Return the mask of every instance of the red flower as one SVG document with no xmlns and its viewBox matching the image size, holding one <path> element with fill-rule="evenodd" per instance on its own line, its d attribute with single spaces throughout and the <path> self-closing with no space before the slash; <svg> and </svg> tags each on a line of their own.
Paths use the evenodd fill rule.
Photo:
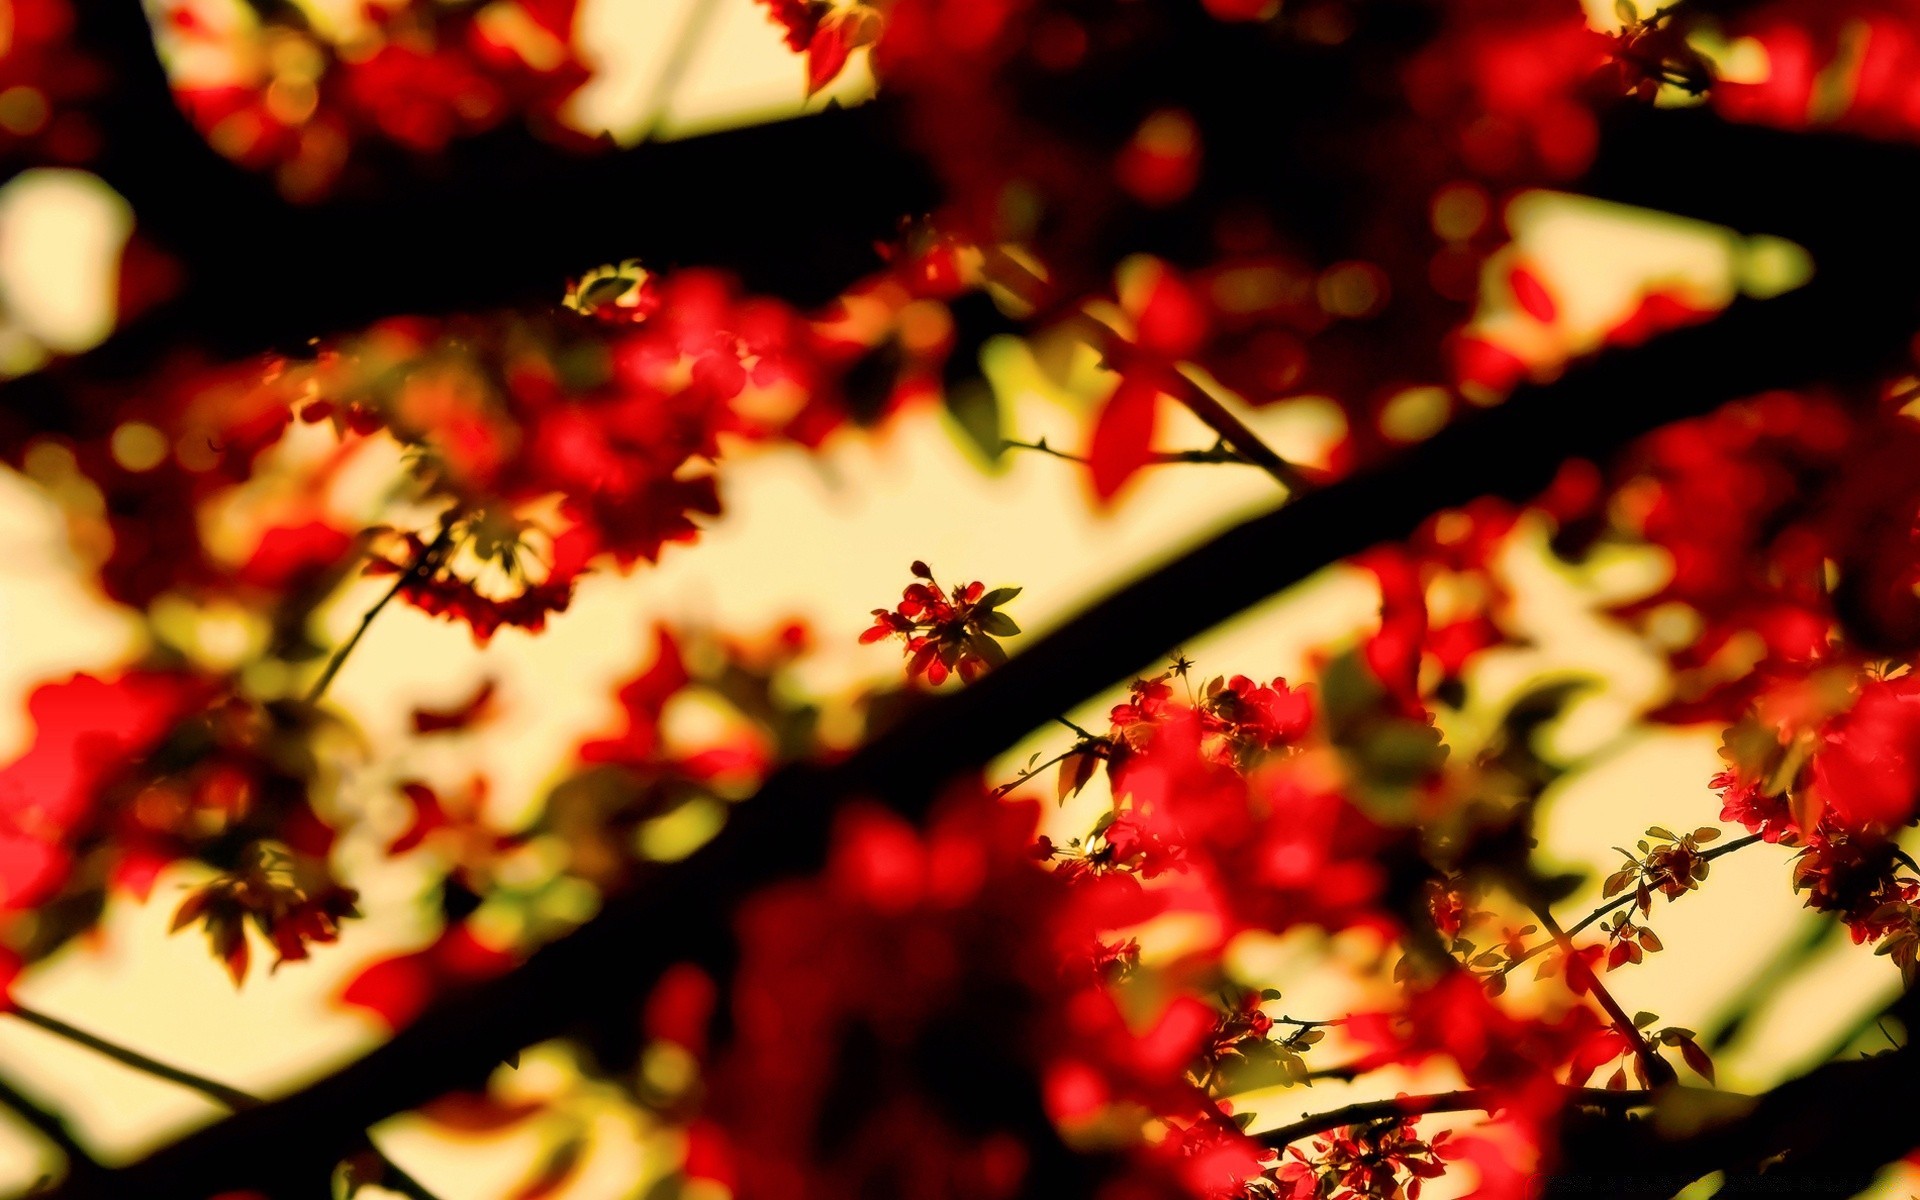
<svg viewBox="0 0 1920 1200">
<path fill-rule="evenodd" d="M 909 584 L 895 609 L 873 609 L 874 624 L 859 637 L 864 645 L 898 634 L 905 640 L 908 679 L 923 678 L 936 687 L 953 674 L 968 682 L 1006 661 L 1006 654 L 994 638 L 1019 634 L 1019 626 L 999 608 L 1021 592 L 1019 587 L 1001 587 L 988 592 L 979 581 L 956 586 L 951 595 L 936 582 L 926 564 L 916 561 L 911 571 L 923 581 Z"/>
</svg>

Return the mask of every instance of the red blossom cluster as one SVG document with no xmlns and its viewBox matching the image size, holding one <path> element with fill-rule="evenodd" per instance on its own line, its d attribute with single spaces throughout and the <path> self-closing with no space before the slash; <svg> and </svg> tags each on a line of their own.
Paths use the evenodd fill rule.
<svg viewBox="0 0 1920 1200">
<path fill-rule="evenodd" d="M 492 3 L 364 4 L 340 22 L 309 22 L 295 8 L 261 19 L 200 0 L 171 0 L 165 7 L 163 33 L 181 66 L 174 79 L 174 96 L 211 145 L 243 166 L 272 171 L 282 191 L 294 199 L 315 199 L 333 186 L 363 140 L 385 141 L 413 153 L 437 153 L 450 143 L 524 116 L 552 137 L 564 134 L 557 121 L 560 105 L 591 76 L 573 42 L 576 0 L 508 0 Z"/>
<path fill-rule="evenodd" d="M 1019 594 L 1019 587 L 1003 587 L 988 591 L 980 581 L 959 584 L 950 593 L 936 582 L 927 564 L 917 561 L 910 568 L 919 581 L 908 585 L 895 609 L 873 609 L 874 624 L 860 636 L 861 643 L 873 643 L 895 635 L 904 638 L 909 679 L 922 678 L 936 687 L 952 675 L 969 682 L 1006 660 L 1005 651 L 995 639 L 1019 634 L 1019 626 L 999 608 Z"/>
<path fill-rule="evenodd" d="M 1730 728 L 1722 752 L 1730 766 L 1712 781 L 1724 801 L 1723 818 L 1737 821 L 1769 841 L 1797 847 L 1792 876 L 1795 889 L 1806 893 L 1809 907 L 1834 914 L 1846 923 L 1854 942 L 1875 942 L 1877 952 L 1890 955 L 1908 978 L 1913 978 L 1920 941 L 1920 871 L 1896 843 L 1897 835 L 1920 816 L 1920 689 L 1910 674 L 1850 682 L 1846 671 L 1829 670 L 1768 691 L 1754 711 Z"/>
</svg>

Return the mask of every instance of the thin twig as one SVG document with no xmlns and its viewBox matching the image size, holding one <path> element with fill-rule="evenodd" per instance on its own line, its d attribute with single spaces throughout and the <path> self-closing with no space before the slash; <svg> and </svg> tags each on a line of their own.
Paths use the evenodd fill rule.
<svg viewBox="0 0 1920 1200">
<path fill-rule="evenodd" d="M 1280 455 L 1220 401 L 1177 368 L 1156 372 L 1156 382 L 1175 400 L 1216 433 L 1223 443 L 1239 453 L 1243 461 L 1262 468 L 1294 497 L 1307 490 L 1312 485 L 1300 468 Z M 1126 337 L 1086 313 L 1070 323 L 1084 340 L 1096 349 L 1113 368 L 1124 373 L 1129 360 L 1139 357 L 1138 349 Z"/>
<path fill-rule="evenodd" d="M 1512 1094 L 1494 1089 L 1467 1089 L 1450 1092 L 1396 1097 L 1383 1100 L 1359 1102 L 1312 1116 L 1279 1128 L 1252 1135 L 1265 1145 L 1277 1149 L 1309 1137 L 1359 1123 L 1388 1118 L 1405 1118 L 1444 1112 L 1491 1111 L 1512 1101 Z M 1644 1090 L 1619 1090 L 1588 1088 L 1568 1088 L 1566 1094 L 1568 1104 L 1622 1110 L 1653 1104 L 1657 1093 Z"/>
<path fill-rule="evenodd" d="M 62 1020 L 17 1002 L 6 1014 L 28 1024 L 146 1074 L 193 1090 L 226 1107 L 237 1110 L 256 1106 L 262 1102 L 257 1096 L 160 1061 L 76 1027 Z"/>
<path fill-rule="evenodd" d="M 1584 959 L 1579 956 L 1569 934 L 1559 924 L 1545 903 L 1529 906 L 1567 957 L 1567 969 L 1570 983 L 1592 995 L 1606 1013 L 1616 1030 L 1629 1042 L 1640 1061 L 1646 1081 L 1653 1085 L 1668 1085 L 1678 1080 L 1674 1068 L 1660 1057 L 1635 1023 Z"/>
<path fill-rule="evenodd" d="M 454 517 L 448 516 L 434 540 L 423 548 L 378 601 L 364 613 L 351 635 L 332 655 L 322 673 L 306 694 L 305 701 L 309 706 L 318 703 L 345 662 L 382 610 L 408 585 L 424 575 L 436 563 L 450 541 L 455 525 Z"/>
<path fill-rule="evenodd" d="M 1635 896 L 1633 892 L 1627 892 L 1604 903 L 1565 931 L 1569 937 L 1576 936 L 1608 914 L 1633 902 Z M 1710 861 L 1763 840 L 1760 834 L 1752 834 L 1734 840 L 1701 854 L 1703 860 Z M 1517 955 L 1501 968 L 1499 975 L 1507 974 L 1520 965 L 1555 945 L 1554 940 L 1550 938 Z"/>
<path fill-rule="evenodd" d="M 1084 751 L 1084 747 L 1079 743 L 1072 747 L 1049 759 L 1021 772 L 1012 780 L 993 789 L 991 795 L 995 798 L 1004 797 L 1022 785 L 1028 782 L 1050 767 L 1054 766 L 1075 755 Z"/>
<path fill-rule="evenodd" d="M 1067 728 L 1087 742 L 1102 742 L 1106 740 L 1094 734 L 1065 717 L 1056 715 L 1053 720 Z"/>
<path fill-rule="evenodd" d="M 1151 456 L 1150 462 L 1157 464 L 1213 464 L 1258 465 L 1222 440 L 1212 448 L 1181 451 L 1158 452 Z M 1004 448 L 1037 451 L 1063 460 L 1085 465 L 1090 461 L 1085 456 L 1061 450 L 1052 446 L 1043 437 L 1033 442 L 1007 438 L 1003 443 Z"/>
<path fill-rule="evenodd" d="M 1250 427 L 1198 384 L 1175 368 L 1158 372 L 1159 382 L 1173 399 L 1185 407 L 1218 435 L 1224 445 L 1239 453 L 1238 460 L 1262 468 L 1288 491 L 1290 496 L 1297 496 L 1312 486 L 1304 473 L 1265 443 Z M 1022 262 L 998 247 L 987 251 L 987 270 L 993 281 L 1010 290 L 1037 311 L 1028 320 L 1030 324 L 1047 311 L 1046 300 L 1050 286 Z M 1084 311 L 1073 314 L 1065 324 L 1115 369 L 1124 371 L 1127 360 L 1139 355 L 1131 340 Z"/>
<path fill-rule="evenodd" d="M 29 1006 L 15 1003 L 5 1014 L 139 1072 L 192 1090 L 234 1111 L 259 1107 L 264 1101 L 256 1095 L 156 1059 L 82 1029 Z M 20 1106 L 28 1102 L 0 1081 L 0 1104 L 13 1109 L 72 1158 L 76 1153 L 86 1159 L 86 1169 L 99 1169 L 71 1140 L 59 1119 L 36 1108 L 31 1111 Z M 370 1151 L 381 1167 L 379 1185 L 415 1200 L 435 1200 L 439 1198 L 376 1147 L 368 1137 L 362 1149 Z"/>
<path fill-rule="evenodd" d="M 55 1146 L 66 1159 L 69 1175 L 99 1173 L 104 1168 L 75 1138 L 64 1119 L 26 1096 L 4 1080 L 0 1080 L 0 1107 L 10 1111 Z"/>
</svg>

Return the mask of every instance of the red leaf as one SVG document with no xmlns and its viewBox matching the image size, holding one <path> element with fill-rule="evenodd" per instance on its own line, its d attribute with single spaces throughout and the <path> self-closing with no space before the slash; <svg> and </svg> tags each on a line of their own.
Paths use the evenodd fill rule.
<svg viewBox="0 0 1920 1200">
<path fill-rule="evenodd" d="M 1169 267 L 1155 261 L 1150 268 L 1152 274 L 1136 315 L 1137 335 L 1136 343 L 1141 351 L 1171 360 L 1186 358 L 1195 353 L 1206 340 L 1209 324 L 1205 309 L 1195 291 Z"/>
<path fill-rule="evenodd" d="M 817 28 L 808 44 L 807 55 L 807 95 L 811 97 L 833 81 L 845 66 L 851 49 L 848 22 L 829 17 Z"/>
<path fill-rule="evenodd" d="M 441 709 L 417 707 L 412 710 L 411 719 L 416 734 L 432 734 L 462 730 L 490 715 L 490 707 L 496 691 L 496 683 L 488 678 L 482 682 L 478 690 L 467 700 L 450 708 Z"/>
<path fill-rule="evenodd" d="M 265 531 L 249 559 L 239 571 L 240 580 L 264 590 L 285 590 L 341 564 L 354 546 L 354 539 L 347 533 L 317 519 L 295 525 L 275 526 Z"/>
<path fill-rule="evenodd" d="M 1203 0 L 1203 4 L 1211 16 L 1224 21 L 1251 21 L 1264 20 L 1274 15 L 1280 7 L 1278 0 Z"/>
<path fill-rule="evenodd" d="M 392 1029 L 398 1030 L 411 1023 L 427 1005 L 432 988 L 432 974 L 424 952 L 378 960 L 365 968 L 346 985 L 339 997 L 342 1004 L 370 1011 Z"/>
<path fill-rule="evenodd" d="M 530 1101 L 506 1102 L 484 1094 L 457 1091 L 435 1099 L 420 1107 L 418 1113 L 441 1129 L 458 1134 L 485 1135 L 498 1133 L 523 1121 L 544 1107 L 539 1103 Z"/>
<path fill-rule="evenodd" d="M 1509 273 L 1508 282 L 1515 299 L 1521 309 L 1541 323 L 1552 323 L 1557 317 L 1557 307 L 1551 295 L 1537 276 L 1525 266 L 1515 266 Z"/>
<path fill-rule="evenodd" d="M 416 781 L 410 781 L 401 785 L 401 791 L 413 807 L 413 817 L 408 827 L 386 848 L 389 856 L 397 856 L 415 849 L 433 832 L 448 825 L 448 817 L 436 794 L 425 785 Z"/>
<path fill-rule="evenodd" d="M 698 1055 L 704 1052 L 708 1028 L 717 1000 L 717 989 L 711 977 L 693 964 L 682 963 L 670 968 L 662 977 L 647 1001 L 644 1011 L 644 1027 L 649 1037 L 675 1043 Z"/>
<path fill-rule="evenodd" d="M 1102 503 L 1110 501 L 1131 476 L 1151 461 L 1153 436 L 1158 406 L 1158 390 L 1152 386 L 1132 379 L 1123 379 L 1101 411 L 1093 429 L 1089 451 L 1092 480 L 1096 496 Z"/>
</svg>

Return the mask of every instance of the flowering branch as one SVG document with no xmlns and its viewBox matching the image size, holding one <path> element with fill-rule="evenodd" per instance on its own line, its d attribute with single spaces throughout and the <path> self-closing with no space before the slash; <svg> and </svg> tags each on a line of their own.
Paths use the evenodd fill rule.
<svg viewBox="0 0 1920 1200">
<path fill-rule="evenodd" d="M 1657 1054 L 1631 1016 L 1625 1011 L 1586 960 L 1580 956 L 1571 938 L 1552 915 L 1549 905 L 1542 903 L 1528 905 L 1566 956 L 1569 981 L 1577 991 L 1590 993 L 1601 1006 L 1616 1029 L 1631 1045 L 1641 1065 L 1642 1077 L 1652 1086 L 1666 1086 L 1678 1080 L 1673 1067 Z"/>
<path fill-rule="evenodd" d="M 1635 893 L 1627 892 L 1606 901 L 1565 931 L 1568 937 L 1576 936 L 1605 916 L 1635 901 Z M 1734 840 L 1700 854 L 1701 859 L 1710 861 L 1763 840 L 1760 834 L 1751 834 Z M 1554 939 L 1550 938 L 1516 955 L 1499 969 L 1499 974 L 1504 975 L 1556 944 Z"/>
</svg>

